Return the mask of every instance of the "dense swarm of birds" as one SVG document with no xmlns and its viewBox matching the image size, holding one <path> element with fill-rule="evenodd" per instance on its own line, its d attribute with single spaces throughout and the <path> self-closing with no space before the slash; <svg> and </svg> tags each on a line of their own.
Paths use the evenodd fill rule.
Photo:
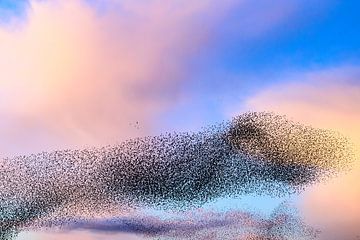
<svg viewBox="0 0 360 240">
<path fill-rule="evenodd" d="M 196 207 L 220 197 L 228 197 L 251 193 L 280 196 L 301 191 L 304 187 L 331 176 L 346 167 L 351 160 L 352 155 L 347 140 L 340 135 L 331 131 L 317 129 L 287 120 L 285 117 L 269 113 L 249 112 L 234 118 L 230 121 L 205 128 L 198 132 L 171 133 L 128 140 L 117 145 L 79 150 L 67 150 L 48 152 L 5 159 L 0 162 L 0 240 L 11 239 L 19 229 L 30 227 L 40 227 L 47 223 L 55 222 L 59 219 L 66 219 L 70 220 L 95 217 L 102 213 L 116 212 L 128 208 L 153 207 L 163 209 L 187 209 Z"/>
</svg>

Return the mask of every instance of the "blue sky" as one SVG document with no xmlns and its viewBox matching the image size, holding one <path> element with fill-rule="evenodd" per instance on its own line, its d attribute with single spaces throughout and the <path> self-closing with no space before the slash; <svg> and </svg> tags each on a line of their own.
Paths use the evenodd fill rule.
<svg viewBox="0 0 360 240">
<path fill-rule="evenodd" d="M 356 10 L 360 7 L 359 1 L 310 1 L 302 6 L 289 21 L 285 21 L 269 31 L 248 41 L 242 39 L 241 33 L 235 34 L 221 32 L 220 41 L 216 43 L 212 50 L 196 58 L 193 64 L 200 66 L 198 71 L 193 76 L 195 80 L 190 82 L 189 91 L 196 91 L 197 98 L 186 104 L 182 105 L 177 109 L 172 109 L 168 116 L 171 123 L 181 118 L 183 123 L 186 110 L 191 108 L 204 115 L 206 119 L 222 120 L 224 105 L 229 105 L 234 102 L 240 102 L 255 94 L 260 90 L 280 82 L 286 82 L 286 76 L 294 72 L 313 71 L 345 65 L 358 65 L 360 58 L 360 31 L 357 26 L 360 21 L 360 17 Z M 190 119 L 186 128 L 193 124 Z M 240 22 L 241 18 L 233 17 Z"/>
</svg>

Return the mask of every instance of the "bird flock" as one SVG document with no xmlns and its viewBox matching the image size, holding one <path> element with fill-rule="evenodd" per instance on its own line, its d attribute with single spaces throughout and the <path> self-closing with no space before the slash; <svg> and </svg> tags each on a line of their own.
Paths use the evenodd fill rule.
<svg viewBox="0 0 360 240">
<path fill-rule="evenodd" d="M 78 150 L 64 150 L 7 158 L 0 161 L 0 240 L 8 240 L 14 238 L 21 229 L 36 229 L 67 226 L 71 223 L 107 216 L 116 216 L 130 209 L 154 208 L 165 210 L 183 210 L 196 209 L 206 203 L 221 197 L 235 197 L 247 194 L 282 196 L 302 191 L 306 187 L 333 176 L 348 167 L 352 159 L 351 149 L 347 139 L 335 132 L 315 128 L 291 121 L 285 117 L 265 112 L 248 112 L 216 125 L 205 127 L 197 132 L 165 133 L 160 135 L 131 139 L 116 145 Z"/>
</svg>

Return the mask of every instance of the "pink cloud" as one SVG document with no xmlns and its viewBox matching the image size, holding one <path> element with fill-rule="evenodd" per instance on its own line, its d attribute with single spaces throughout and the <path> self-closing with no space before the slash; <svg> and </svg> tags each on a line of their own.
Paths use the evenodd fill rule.
<svg viewBox="0 0 360 240">
<path fill-rule="evenodd" d="M 0 149 L 2 155 L 24 153 L 69 146 L 103 144 L 150 133 L 152 126 L 151 122 L 156 114 L 177 100 L 179 82 L 187 75 L 183 57 L 190 57 L 193 48 L 197 48 L 206 42 L 206 33 L 190 26 L 192 18 L 208 10 L 207 4 L 189 4 L 185 9 L 175 9 L 173 1 L 162 7 L 158 1 L 143 5 L 124 0 L 122 7 L 109 10 L 105 13 L 98 13 L 94 7 L 80 0 L 67 2 L 61 1 L 32 1 L 27 21 L 23 26 L 12 31 L 7 28 L 0 29 L 0 63 L 1 67 L 0 98 L 1 121 L 0 126 L 2 138 Z M 115 4 L 110 1 L 105 3 L 109 5 Z"/>
<path fill-rule="evenodd" d="M 25 23 L 0 28 L 0 114 L 0 133 L 2 137 L 0 144 L 1 156 L 30 153 L 46 150 L 61 148 L 108 144 L 128 138 L 150 134 L 154 127 L 154 122 L 159 113 L 176 105 L 179 99 L 188 97 L 180 88 L 186 82 L 195 67 L 189 65 L 189 59 L 211 46 L 209 42 L 216 41 L 216 34 L 224 34 L 220 29 L 229 29 L 223 25 L 228 14 L 243 9 L 237 20 L 246 12 L 246 18 L 251 19 L 253 34 L 248 31 L 248 24 L 241 24 L 234 28 L 245 36 L 259 35 L 283 21 L 292 13 L 297 4 L 292 3 L 274 5 L 265 13 L 247 1 L 226 0 L 219 3 L 211 0 L 197 1 L 185 4 L 178 0 L 166 1 L 154 0 L 148 1 L 112 0 L 88 2 L 84 0 L 68 1 L 42 1 L 32 0 Z"/>
<path fill-rule="evenodd" d="M 281 84 L 274 86 L 259 93 L 248 100 L 247 107 L 252 110 L 271 111 L 289 116 L 293 119 L 316 127 L 333 129 L 346 135 L 352 142 L 354 146 L 355 162 L 351 171 L 324 183 L 309 188 L 302 196 L 301 207 L 308 223 L 320 228 L 323 232 L 322 239 L 342 239 L 359 235 L 360 217 L 360 128 L 360 110 L 359 106 L 360 98 L 360 68 L 356 66 L 341 67 L 304 73 L 292 74 L 288 76 L 291 83 Z"/>
</svg>

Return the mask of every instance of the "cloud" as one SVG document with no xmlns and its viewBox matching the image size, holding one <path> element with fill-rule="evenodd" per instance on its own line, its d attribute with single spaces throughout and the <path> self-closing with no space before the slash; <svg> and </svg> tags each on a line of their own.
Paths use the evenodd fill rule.
<svg viewBox="0 0 360 240">
<path fill-rule="evenodd" d="M 50 232 L 52 231 L 35 232 L 29 231 L 20 233 L 16 240 L 61 240 L 65 239 L 70 240 L 97 240 L 101 239 L 112 240 L 120 240 L 124 239 L 129 240 L 139 240 L 144 238 L 140 236 L 132 234 L 120 233 L 111 233 L 113 234 L 106 233 L 102 233 L 88 232 L 80 230 L 81 231 L 61 232 Z"/>
<path fill-rule="evenodd" d="M 60 234 L 69 236 L 73 233 L 85 230 L 90 231 L 94 234 L 107 234 L 108 237 L 131 233 L 133 237 L 156 239 L 231 239 L 252 240 L 269 239 L 267 240 L 283 239 L 315 239 L 318 231 L 305 225 L 290 205 L 283 203 L 277 208 L 273 212 L 270 217 L 265 217 L 255 212 L 239 211 L 217 212 L 207 211 L 199 209 L 191 212 L 173 213 L 171 217 L 162 218 L 144 215 L 140 213 L 128 217 L 99 220 L 78 221 L 64 225 L 58 232 L 53 232 L 53 237 Z"/>
<path fill-rule="evenodd" d="M 353 165 L 353 169 L 346 174 L 330 180 L 323 184 L 318 184 L 310 188 L 303 194 L 302 209 L 308 223 L 319 227 L 323 232 L 322 239 L 338 239 L 353 238 L 359 234 L 358 227 L 360 223 L 359 215 L 360 211 L 360 187 L 359 183 L 360 177 L 360 130 L 359 126 L 360 118 L 360 110 L 359 106 L 360 98 L 360 66 L 341 66 L 327 69 L 289 74 L 286 79 L 291 83 L 280 84 L 262 91 L 248 100 L 248 107 L 255 110 L 274 111 L 281 114 L 285 114 L 294 120 L 320 127 L 336 130 L 347 136 L 352 142 L 354 146 L 355 161 Z"/>
<path fill-rule="evenodd" d="M 123 1 L 120 7 L 116 2 L 108 1 L 101 3 L 109 8 L 104 12 L 99 12 L 94 6 L 82 1 L 31 1 L 26 22 L 14 29 L 0 28 L 0 48 L 1 80 L 0 84 L 1 134 L 6 141 L 2 142 L 1 147 L 2 154 L 14 154 L 34 152 L 61 147 L 105 144 L 132 137 L 151 133 L 151 122 L 157 113 L 176 102 L 180 82 L 186 79 L 187 69 L 184 59 L 189 58 L 194 51 L 207 42 L 206 30 L 201 30 L 197 24 L 196 18 L 201 17 L 204 13 L 215 14 L 206 2 L 189 4 L 182 8 L 176 8 L 177 3 L 173 1 L 165 4 L 155 1 L 145 4 L 136 4 L 130 1 Z"/>
<path fill-rule="evenodd" d="M 176 0 L 166 1 L 153 0 L 149 1 L 109 0 L 41 1 L 31 0 L 26 15 L 22 21 L 12 21 L 6 26 L 0 26 L 0 97 L 0 133 L 3 139 L 0 143 L 0 155 L 5 156 L 64 148 L 107 144 L 133 137 L 148 135 L 153 131 L 157 117 L 165 110 L 175 106 L 179 99 L 189 97 L 182 90 L 196 69 L 193 59 L 201 56 L 224 43 L 224 39 L 234 36 L 250 39 L 265 33 L 295 14 L 298 5 L 293 1 L 284 1 L 280 4 L 272 4 L 264 11 L 251 1 L 239 1 L 227 0 L 220 3 L 208 0 L 185 3 Z"/>
</svg>

